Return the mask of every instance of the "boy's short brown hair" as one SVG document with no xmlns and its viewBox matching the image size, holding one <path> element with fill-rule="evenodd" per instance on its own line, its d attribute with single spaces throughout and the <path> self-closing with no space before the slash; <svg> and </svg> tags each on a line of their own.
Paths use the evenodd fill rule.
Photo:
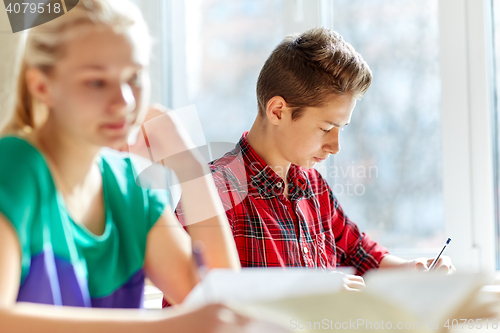
<svg viewBox="0 0 500 333">
<path fill-rule="evenodd" d="M 327 28 L 315 28 L 298 35 L 289 35 L 276 47 L 265 63 L 260 73 L 257 84 L 257 94 L 259 114 L 265 115 L 267 103 L 274 96 L 282 96 L 290 107 L 295 108 L 292 112 L 292 120 L 300 117 L 304 107 L 320 107 L 333 94 L 339 95 L 350 94 L 357 99 L 361 98 L 369 88 L 372 78 L 372 73 L 368 65 L 361 56 L 350 44 L 344 41 L 341 35 Z"/>
</svg>

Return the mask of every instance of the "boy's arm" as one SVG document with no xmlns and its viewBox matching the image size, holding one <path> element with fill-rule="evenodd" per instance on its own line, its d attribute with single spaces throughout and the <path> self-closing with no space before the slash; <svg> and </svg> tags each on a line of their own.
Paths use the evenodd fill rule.
<svg viewBox="0 0 500 333">
<path fill-rule="evenodd" d="M 361 275 L 370 269 L 403 268 L 419 271 L 423 271 L 427 270 L 434 258 L 418 258 L 411 260 L 405 260 L 394 255 L 390 255 L 386 249 L 375 242 L 370 240 L 367 236 L 360 232 L 358 226 L 345 215 L 341 207 L 330 188 L 328 186 L 329 192 L 329 197 L 333 208 L 332 219 L 332 229 L 334 232 L 337 249 L 338 265 L 345 266 L 351 266 L 357 269 L 357 274 Z M 450 258 L 446 256 L 442 256 L 436 265 L 436 271 L 445 272 L 449 274 L 455 272 L 456 270 L 452 263 Z"/>
<path fill-rule="evenodd" d="M 429 267 L 434 259 L 432 258 L 417 258 L 413 260 L 405 260 L 396 256 L 387 254 L 380 263 L 380 269 L 393 268 L 404 268 L 413 270 L 418 271 L 426 271 Z M 444 272 L 450 274 L 454 273 L 456 270 L 452 263 L 451 259 L 446 256 L 441 256 L 438 262 L 435 267 L 436 271 Z"/>
<path fill-rule="evenodd" d="M 357 225 L 346 216 L 342 208 L 333 194 L 332 190 L 328 186 L 328 199 L 331 206 L 331 225 L 332 231 L 335 237 L 335 243 L 337 255 L 337 266 L 350 266 L 355 268 L 358 275 L 362 275 L 369 270 L 378 268 L 383 258 L 388 253 L 387 249 L 371 240 L 365 234 L 361 233 Z"/>
</svg>

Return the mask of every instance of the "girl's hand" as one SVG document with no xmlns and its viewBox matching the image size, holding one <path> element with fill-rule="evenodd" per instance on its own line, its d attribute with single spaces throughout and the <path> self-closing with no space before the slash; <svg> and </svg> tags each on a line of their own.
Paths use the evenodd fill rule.
<svg viewBox="0 0 500 333">
<path fill-rule="evenodd" d="M 180 179 L 185 180 L 194 179 L 201 176 L 206 173 L 203 167 L 206 164 L 179 120 L 175 113 L 158 104 L 156 104 L 150 107 L 143 124 L 130 135 L 128 145 L 128 152 L 136 154 L 155 162 L 160 162 L 164 165 L 174 170 Z"/>
<path fill-rule="evenodd" d="M 195 311 L 184 314 L 177 317 L 171 318 L 163 324 L 174 332 L 195 332 L 218 333 L 233 333 L 253 332 L 266 333 L 280 333 L 289 331 L 279 326 L 269 323 L 256 320 L 238 313 L 223 305 L 217 304 L 211 304 L 203 307 Z"/>
</svg>

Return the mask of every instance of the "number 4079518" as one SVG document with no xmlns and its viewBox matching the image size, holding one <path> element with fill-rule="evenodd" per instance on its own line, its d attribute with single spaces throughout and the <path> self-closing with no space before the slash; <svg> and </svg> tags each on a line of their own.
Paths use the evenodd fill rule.
<svg viewBox="0 0 500 333">
<path fill-rule="evenodd" d="M 45 12 L 50 13 L 55 13 L 57 14 L 61 12 L 62 8 L 61 3 L 50 3 L 50 2 L 46 4 L 42 3 L 35 4 L 37 3 L 9 3 L 7 7 L 6 6 L 6 11 L 10 14 L 14 13 L 17 14 L 23 14 L 30 13 L 34 14 L 36 13 L 40 14 Z"/>
<path fill-rule="evenodd" d="M 475 328 L 477 329 L 486 328 L 499 329 L 499 323 L 498 319 L 455 319 L 452 320 L 448 319 L 443 326 L 449 329 L 471 329 Z"/>
</svg>

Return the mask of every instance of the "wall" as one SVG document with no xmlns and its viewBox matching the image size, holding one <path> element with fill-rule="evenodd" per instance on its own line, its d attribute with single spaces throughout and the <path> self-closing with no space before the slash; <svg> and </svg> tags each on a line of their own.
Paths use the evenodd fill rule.
<svg viewBox="0 0 500 333">
<path fill-rule="evenodd" d="M 23 35 L 22 33 L 13 34 L 10 25 L 3 1 L 0 5 L 0 87 L 0 121 L 5 119 L 7 113 L 10 108 L 10 104 L 14 97 L 13 90 L 15 79 L 16 65 L 19 59 L 18 55 L 18 51 Z"/>
</svg>

